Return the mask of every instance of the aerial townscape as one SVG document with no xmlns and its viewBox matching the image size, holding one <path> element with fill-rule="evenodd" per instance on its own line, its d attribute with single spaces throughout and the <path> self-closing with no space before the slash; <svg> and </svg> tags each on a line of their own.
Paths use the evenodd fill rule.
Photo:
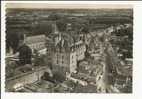
<svg viewBox="0 0 142 99">
<path fill-rule="evenodd" d="M 8 92 L 32 92 L 55 93 L 132 93 L 133 67 L 133 9 L 23 9 L 10 8 L 6 10 L 6 64 L 5 91 Z"/>
</svg>

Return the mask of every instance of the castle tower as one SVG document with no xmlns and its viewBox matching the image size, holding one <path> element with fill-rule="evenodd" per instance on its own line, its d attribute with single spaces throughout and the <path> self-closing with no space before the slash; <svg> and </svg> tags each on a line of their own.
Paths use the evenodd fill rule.
<svg viewBox="0 0 142 99">
<path fill-rule="evenodd" d="M 54 34 L 58 34 L 59 33 L 56 23 L 56 21 L 53 21 L 52 28 L 53 28 L 53 32 Z"/>
<path fill-rule="evenodd" d="M 57 28 L 56 21 L 53 21 L 52 27 L 53 31 L 52 33 L 55 35 L 54 42 L 55 40 L 55 44 L 56 46 L 58 42 L 59 43 L 61 39 L 61 33 L 59 33 L 58 26 Z"/>
<path fill-rule="evenodd" d="M 71 28 L 71 23 L 68 23 L 67 26 L 66 30 L 69 31 L 73 28 Z"/>
</svg>

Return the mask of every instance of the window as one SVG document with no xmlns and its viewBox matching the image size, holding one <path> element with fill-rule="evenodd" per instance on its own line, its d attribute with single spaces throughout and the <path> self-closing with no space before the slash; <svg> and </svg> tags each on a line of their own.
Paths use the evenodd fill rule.
<svg viewBox="0 0 142 99">
<path fill-rule="evenodd" d="M 57 60 L 57 65 L 58 63 L 58 58 Z"/>
<path fill-rule="evenodd" d="M 62 64 L 64 64 L 64 56 L 62 56 Z"/>
<path fill-rule="evenodd" d="M 74 48 L 72 46 L 71 50 L 74 51 Z"/>
<path fill-rule="evenodd" d="M 58 63 L 58 53 L 57 55 L 57 65 Z"/>
<path fill-rule="evenodd" d="M 99 76 L 98 80 L 100 80 L 102 78 Z"/>
</svg>

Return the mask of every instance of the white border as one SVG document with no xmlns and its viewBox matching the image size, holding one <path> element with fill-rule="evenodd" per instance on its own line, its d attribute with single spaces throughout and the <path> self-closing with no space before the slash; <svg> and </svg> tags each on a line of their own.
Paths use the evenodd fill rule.
<svg viewBox="0 0 142 99">
<path fill-rule="evenodd" d="M 69 98 L 80 98 L 85 99 L 90 98 L 90 99 L 94 98 L 98 99 L 102 99 L 106 98 L 111 99 L 141 99 L 142 97 L 142 91 L 141 93 L 142 87 L 142 66 L 141 64 L 142 46 L 141 42 L 142 38 L 142 32 L 141 34 L 142 28 L 142 2 L 138 1 L 99 1 L 34 1 L 34 3 L 39 3 L 58 4 L 132 4 L 134 7 L 134 48 L 133 46 L 134 52 L 134 56 L 133 75 L 133 94 L 95 94 L 97 93 L 91 94 L 66 94 L 42 93 L 5 93 L 5 88 L 4 90 L 5 83 L 4 85 L 5 79 L 5 40 L 5 4 L 8 3 L 33 3 L 33 1 L 2 1 L 1 4 L 1 43 L 1 82 L 1 89 L 2 94 L 1 94 L 4 99 L 14 98 L 19 99 L 26 99 L 30 98 L 39 99 L 46 99 L 51 98 L 55 99 L 64 98 L 62 99 Z"/>
</svg>

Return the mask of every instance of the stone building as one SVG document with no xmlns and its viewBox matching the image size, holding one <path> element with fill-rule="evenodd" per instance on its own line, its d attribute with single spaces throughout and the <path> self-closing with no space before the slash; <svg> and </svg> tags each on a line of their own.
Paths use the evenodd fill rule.
<svg viewBox="0 0 142 99">
<path fill-rule="evenodd" d="M 55 24 L 54 27 L 53 27 L 55 31 L 51 34 L 48 37 L 46 42 L 47 50 L 47 59 L 52 66 L 53 69 L 58 71 L 60 67 L 61 69 L 62 67 L 63 72 L 70 72 L 68 73 L 76 72 L 77 65 L 77 61 L 81 60 L 85 58 L 85 54 L 86 48 L 85 44 L 82 39 L 80 39 L 79 35 L 75 36 L 76 37 L 77 37 L 75 40 L 71 34 L 71 31 L 67 31 L 64 33 L 63 31 L 62 33 L 57 31 L 57 28 Z"/>
<path fill-rule="evenodd" d="M 27 84 L 29 84 L 39 81 L 45 72 L 49 72 L 49 68 L 46 66 L 42 66 L 37 68 L 33 67 L 33 69 L 28 71 L 23 72 L 24 69 L 27 69 L 27 67 L 26 67 L 19 69 L 18 69 L 14 71 L 15 75 L 11 76 L 13 77 L 7 78 L 6 79 L 6 91 L 14 91 L 20 88 L 21 88 Z"/>
<path fill-rule="evenodd" d="M 46 40 L 46 36 L 42 34 L 40 35 L 38 35 L 25 37 L 25 43 L 33 50 L 38 50 L 39 51 L 46 48 L 45 45 Z"/>
</svg>

